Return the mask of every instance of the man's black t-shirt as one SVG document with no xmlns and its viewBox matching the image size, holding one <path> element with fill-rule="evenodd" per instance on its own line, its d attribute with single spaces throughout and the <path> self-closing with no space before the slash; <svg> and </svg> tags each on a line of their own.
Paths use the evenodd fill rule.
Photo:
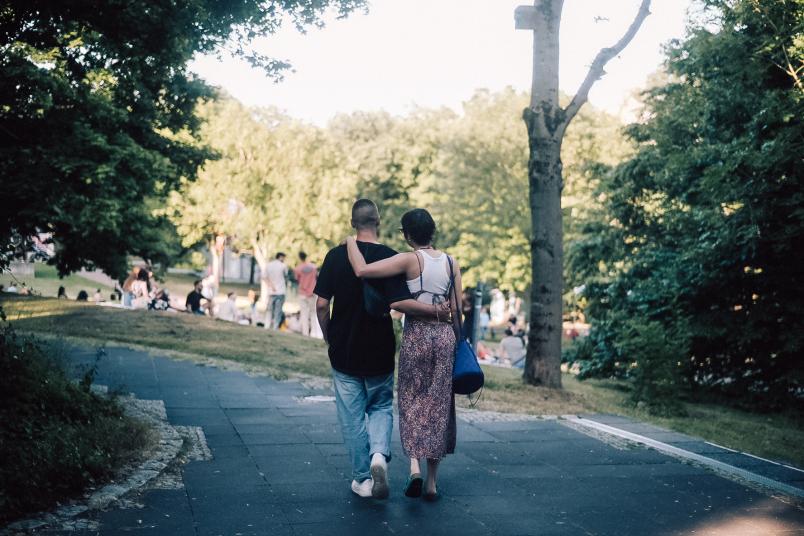
<svg viewBox="0 0 804 536">
<path fill-rule="evenodd" d="M 201 294 L 194 289 L 187 295 L 185 307 L 189 306 L 192 312 L 201 312 L 201 301 L 203 298 L 202 294 Z"/>
<path fill-rule="evenodd" d="M 333 299 L 332 315 L 328 326 L 329 354 L 332 367 L 340 372 L 356 376 L 373 376 L 391 373 L 394 369 L 395 340 L 392 321 L 389 316 L 378 318 L 368 315 L 364 309 L 362 283 L 355 275 L 348 258 L 346 246 L 342 245 L 330 250 L 321 267 L 314 293 L 323 299 Z M 400 275 L 391 278 L 381 279 L 365 280 L 384 295 L 389 303 L 411 298 L 404 276 Z M 358 247 L 368 263 L 394 256 L 397 252 L 384 245 L 357 241 Z"/>
</svg>

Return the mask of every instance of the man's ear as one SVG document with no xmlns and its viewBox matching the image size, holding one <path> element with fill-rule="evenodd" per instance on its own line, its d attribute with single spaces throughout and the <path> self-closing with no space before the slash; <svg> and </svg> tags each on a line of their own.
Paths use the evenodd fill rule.
<svg viewBox="0 0 804 536">
<path fill-rule="evenodd" d="M 350 224 L 353 229 L 357 229 L 356 225 L 355 224 L 354 220 L 350 220 Z"/>
</svg>

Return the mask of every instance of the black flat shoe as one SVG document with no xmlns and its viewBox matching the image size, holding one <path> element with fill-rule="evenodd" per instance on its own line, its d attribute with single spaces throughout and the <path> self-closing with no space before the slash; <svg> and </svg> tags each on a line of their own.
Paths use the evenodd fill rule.
<svg viewBox="0 0 804 536">
<path fill-rule="evenodd" d="M 423 481 L 421 474 L 417 473 L 409 475 L 404 490 L 404 495 L 410 498 L 417 498 L 422 495 Z"/>
<path fill-rule="evenodd" d="M 423 499 L 428 502 L 436 502 L 440 499 L 440 495 L 437 491 L 432 493 L 426 492 L 423 495 Z"/>
</svg>

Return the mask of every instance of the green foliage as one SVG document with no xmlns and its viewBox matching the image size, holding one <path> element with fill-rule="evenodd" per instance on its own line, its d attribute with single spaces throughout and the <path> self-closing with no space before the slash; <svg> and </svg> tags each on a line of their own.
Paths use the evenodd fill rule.
<svg viewBox="0 0 804 536">
<path fill-rule="evenodd" d="M 521 115 L 528 102 L 528 97 L 509 88 L 498 93 L 479 91 L 464 105 L 463 115 L 454 125 L 444 142 L 436 174 L 438 180 L 433 187 L 437 201 L 435 205 L 457 255 L 462 261 L 465 284 L 472 285 L 483 280 L 517 292 L 524 292 L 530 285 L 530 249 L 531 223 L 528 199 L 527 159 L 528 147 Z M 612 164 L 620 161 L 628 149 L 619 132 L 620 124 L 615 118 L 586 106 L 579 114 L 569 128 L 563 142 L 562 157 L 566 187 L 562 201 L 565 213 L 565 235 L 572 236 L 575 228 L 575 217 L 579 215 L 591 186 L 585 168 L 590 160 Z"/>
<path fill-rule="evenodd" d="M 155 219 L 146 199 L 162 199 L 184 177 L 191 178 L 209 154 L 191 136 L 199 124 L 193 110 L 199 98 L 210 96 L 210 89 L 188 72 L 185 65 L 198 53 L 231 53 L 265 69 L 268 74 L 279 78 L 287 63 L 261 55 L 248 47 L 253 38 L 275 32 L 285 19 L 302 28 L 322 25 L 321 11 L 334 7 L 342 17 L 365 4 L 362 0 L 283 0 L 266 4 L 253 0 L 239 2 L 146 0 L 139 2 L 100 2 L 93 0 L 55 3 L 42 0 L 4 2 L 0 24 L 0 171 L 0 265 L 26 237 L 41 232 L 52 232 L 57 246 L 54 262 L 62 273 L 96 265 L 114 277 L 125 273 L 128 253 L 156 261 L 164 258 L 166 248 L 153 242 L 161 237 L 152 230 L 165 222 Z"/>
<path fill-rule="evenodd" d="M 222 96 L 217 100 L 201 105 L 198 113 L 205 121 L 199 135 L 220 157 L 209 161 L 201 168 L 195 181 L 184 180 L 179 189 L 171 194 L 166 212 L 175 225 L 186 247 L 211 240 L 220 235 L 227 236 L 235 250 L 253 253 L 263 267 L 279 249 L 291 255 L 295 251 L 304 250 L 314 259 L 322 259 L 329 246 L 346 236 L 349 223 L 348 211 L 355 194 L 354 189 L 344 182 L 332 145 L 321 130 L 293 119 L 274 109 L 249 110 L 236 101 Z"/>
<path fill-rule="evenodd" d="M 403 212 L 415 207 L 428 208 L 438 223 L 436 243 L 460 258 L 466 284 L 486 281 L 521 292 L 530 285 L 529 247 L 530 219 L 527 198 L 527 139 L 521 135 L 521 111 L 528 99 L 510 89 L 495 93 L 479 90 L 465 105 L 461 116 L 447 109 L 419 109 L 401 118 L 382 112 L 358 112 L 336 116 L 325 129 L 307 125 L 271 109 L 251 110 L 224 96 L 199 108 L 199 116 L 206 121 L 200 132 L 202 140 L 220 157 L 203 165 L 196 181 L 185 181 L 171 196 L 167 212 L 187 247 L 225 234 L 237 250 L 252 252 L 261 263 L 280 250 L 291 252 L 301 248 L 318 259 L 349 232 L 349 208 L 358 196 L 376 200 L 382 214 L 381 241 L 403 251 L 407 247 L 397 229 Z M 578 116 L 564 139 L 568 214 L 579 214 L 593 175 L 586 172 L 587 157 L 615 164 L 628 150 L 618 133 L 619 123 L 612 117 L 588 108 Z M 569 229 L 575 225 L 573 218 L 567 218 Z"/>
<path fill-rule="evenodd" d="M 641 318 L 646 326 L 658 322 L 668 334 L 685 324 L 689 343 L 683 359 L 683 374 L 689 384 L 728 393 L 747 401 L 776 405 L 796 399 L 803 381 L 800 357 L 804 352 L 802 269 L 798 252 L 804 240 L 804 193 L 800 155 L 804 152 L 803 94 L 799 79 L 785 66 L 801 67 L 803 2 L 712 1 L 702 2 L 705 14 L 699 25 L 691 25 L 687 40 L 671 43 L 667 49 L 667 81 L 645 94 L 645 122 L 629 126 L 628 135 L 638 147 L 632 159 L 612 169 L 600 165 L 596 170 L 599 205 L 584 216 L 580 237 L 569 245 L 569 265 L 574 285 L 585 284 L 586 313 L 594 320 L 592 338 L 598 374 L 613 373 L 611 363 L 631 361 L 635 356 L 621 355 L 632 335 L 626 318 Z M 667 361 L 679 361 L 679 356 L 667 353 Z"/>
<path fill-rule="evenodd" d="M 110 478 L 120 466 L 129 461 L 151 442 L 150 432 L 144 424 L 125 417 L 116 402 L 95 396 L 90 390 L 95 368 L 88 369 L 77 384 L 70 381 L 57 361 L 50 354 L 54 351 L 31 338 L 18 335 L 5 323 L 0 328 L 0 460 L 0 523 L 5 523 L 21 516 L 52 507 L 56 502 L 79 495 L 87 485 L 102 483 Z"/>
<path fill-rule="evenodd" d="M 662 323 L 655 321 L 631 320 L 627 321 L 618 340 L 618 348 L 623 355 L 627 356 L 634 366 L 630 374 L 633 378 L 633 389 L 631 393 L 631 402 L 638 407 L 644 407 L 650 414 L 666 416 L 680 415 L 684 412 L 680 398 L 684 392 L 684 382 L 681 376 L 681 360 L 688 350 L 684 329 L 667 330 Z"/>
</svg>

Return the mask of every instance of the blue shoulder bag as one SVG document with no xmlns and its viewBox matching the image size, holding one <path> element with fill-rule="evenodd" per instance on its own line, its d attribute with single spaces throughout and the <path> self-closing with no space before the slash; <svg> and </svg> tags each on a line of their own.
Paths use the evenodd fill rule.
<svg viewBox="0 0 804 536">
<path fill-rule="evenodd" d="M 453 371 L 453 393 L 469 395 L 481 389 L 484 383 L 484 374 L 477 360 L 474 350 L 465 338 L 461 336 L 460 321 L 461 310 L 457 310 L 453 323 L 456 334 L 456 342 Z M 447 257 L 450 267 L 450 277 L 452 290 L 454 294 L 456 307 L 458 303 L 457 290 L 455 286 L 455 278 L 453 264 L 451 258 Z"/>
</svg>

